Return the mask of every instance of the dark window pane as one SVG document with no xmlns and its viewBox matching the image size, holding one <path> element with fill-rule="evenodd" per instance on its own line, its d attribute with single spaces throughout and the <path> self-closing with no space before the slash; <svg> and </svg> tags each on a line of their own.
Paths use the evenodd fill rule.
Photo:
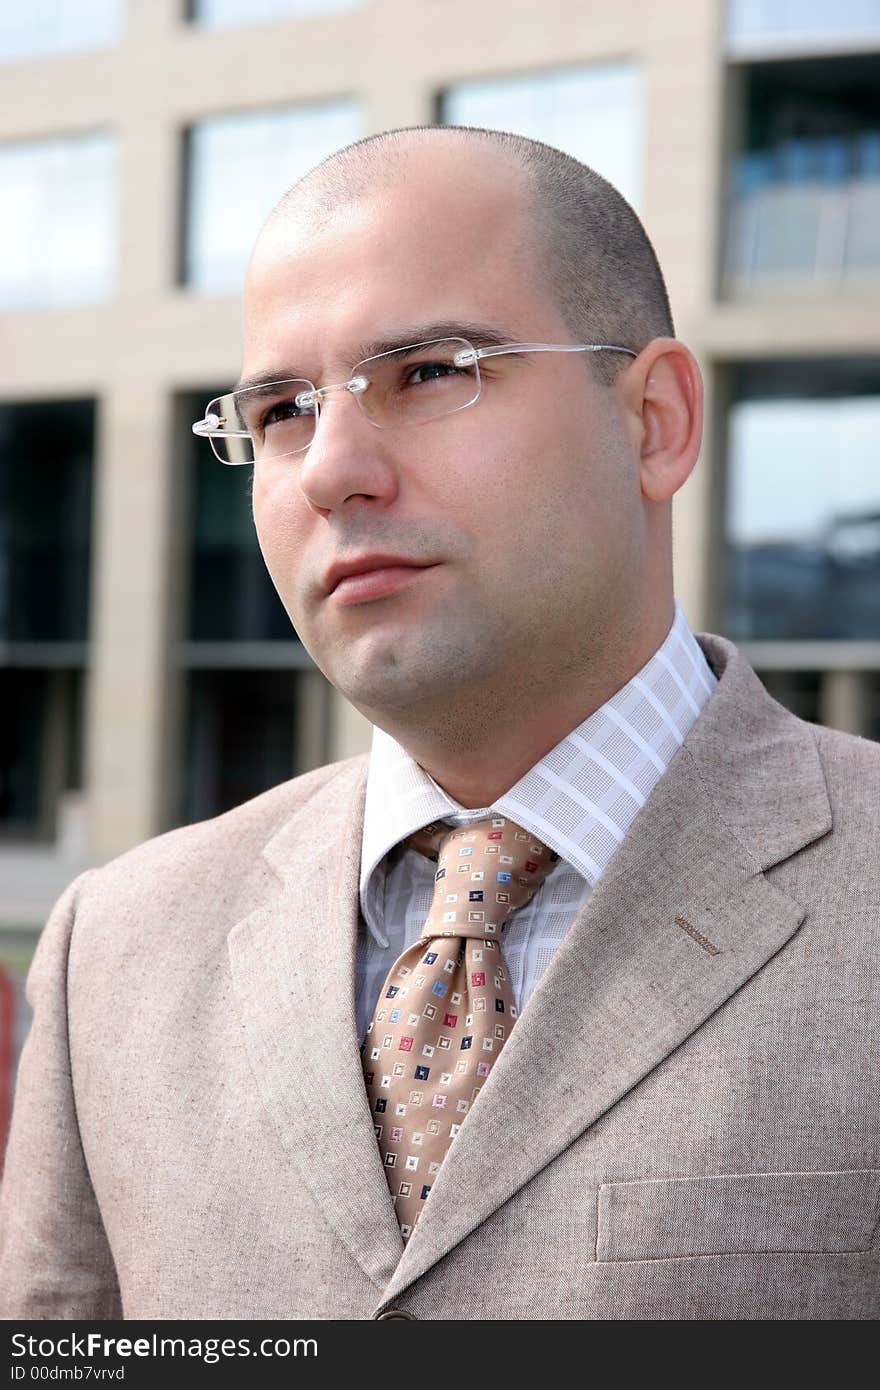
<svg viewBox="0 0 880 1390">
<path fill-rule="evenodd" d="M 257 541 L 251 510 L 251 468 L 223 466 L 206 443 L 193 437 L 192 462 L 192 482 L 189 640 L 200 641 L 235 640 L 239 641 L 296 640 L 291 623 L 269 577 Z M 193 420 L 203 411 L 207 396 L 193 403 Z"/>
<path fill-rule="evenodd" d="M 90 400 L 7 405 L 0 407 L 0 641 L 84 640 L 87 635 L 95 405 Z"/>
<path fill-rule="evenodd" d="M 82 734 L 84 673 L 80 670 L 8 668 L 0 670 L 0 838 L 53 840 L 55 834 L 58 803 L 62 793 L 82 788 Z"/>
<path fill-rule="evenodd" d="M 773 697 L 800 718 L 812 722 L 819 722 L 820 710 L 820 672 L 782 671 L 765 672 L 759 671 L 760 678 L 768 691 Z"/>
<path fill-rule="evenodd" d="M 43 725 L 47 703 L 47 675 L 45 671 L 7 670 L 0 672 L 2 687 L 0 730 L 0 829 L 7 834 L 27 833 L 33 830 L 39 820 L 43 735 Z"/>
<path fill-rule="evenodd" d="M 238 671 L 191 671 L 188 680 L 187 761 L 184 798 L 184 819 L 189 822 L 213 816 L 231 808 L 293 775 L 297 710 L 295 672 Z"/>
</svg>

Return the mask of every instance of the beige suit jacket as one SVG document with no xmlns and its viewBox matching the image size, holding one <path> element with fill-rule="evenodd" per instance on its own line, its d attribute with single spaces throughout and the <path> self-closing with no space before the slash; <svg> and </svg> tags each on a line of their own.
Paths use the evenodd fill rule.
<svg viewBox="0 0 880 1390">
<path fill-rule="evenodd" d="M 770 699 L 733 645 L 709 635 L 699 639 L 721 682 L 543 976 L 445 1161 L 409 1246 L 400 1240 L 365 1098 L 352 1005 L 365 757 L 300 777 L 215 820 L 169 833 L 80 878 L 61 899 L 41 939 L 29 986 L 36 1019 L 23 1056 L 0 1209 L 1 1307 L 5 1318 L 375 1318 L 394 1308 L 417 1319 L 875 1319 L 880 1311 L 880 1047 L 880 746 L 802 723 Z"/>
</svg>

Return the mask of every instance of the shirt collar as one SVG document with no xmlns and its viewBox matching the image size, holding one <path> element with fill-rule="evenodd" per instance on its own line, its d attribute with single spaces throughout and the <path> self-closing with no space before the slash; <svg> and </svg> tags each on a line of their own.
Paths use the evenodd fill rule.
<svg viewBox="0 0 880 1390">
<path fill-rule="evenodd" d="M 390 849 L 416 830 L 436 819 L 459 824 L 483 818 L 493 811 L 510 817 L 550 846 L 591 884 L 595 884 L 713 691 L 717 681 L 676 600 L 673 623 L 662 645 L 643 668 L 603 705 L 567 735 L 489 808 L 463 809 L 387 732 L 374 728 L 367 783 L 361 858 L 360 891 L 361 909 L 370 932 L 381 945 L 384 941 L 382 926 L 369 906 L 382 897 L 367 890 Z"/>
</svg>

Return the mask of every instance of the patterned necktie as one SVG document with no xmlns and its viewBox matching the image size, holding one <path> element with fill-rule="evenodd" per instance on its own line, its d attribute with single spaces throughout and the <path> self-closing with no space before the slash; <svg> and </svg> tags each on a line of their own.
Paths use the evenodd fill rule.
<svg viewBox="0 0 880 1390">
<path fill-rule="evenodd" d="M 512 991 L 499 939 L 510 914 L 530 900 L 559 856 L 512 820 L 497 816 L 454 829 L 443 823 L 429 825 L 404 842 L 437 861 L 433 902 L 419 940 L 399 955 L 382 986 L 362 1049 L 364 1075 L 376 1134 L 402 1237 L 409 1239 L 443 1159 L 485 1081 L 517 1017 Z"/>
</svg>

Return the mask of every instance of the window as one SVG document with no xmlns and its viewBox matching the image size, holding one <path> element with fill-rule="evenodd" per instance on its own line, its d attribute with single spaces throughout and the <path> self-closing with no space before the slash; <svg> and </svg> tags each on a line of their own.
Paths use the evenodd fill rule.
<svg viewBox="0 0 880 1390">
<path fill-rule="evenodd" d="M 745 364 L 733 370 L 733 397 L 728 419 L 726 535 L 727 576 L 724 630 L 734 639 L 778 641 L 835 640 L 880 642 L 880 470 L 877 465 L 877 439 L 880 432 L 880 359 Z"/>
<path fill-rule="evenodd" d="M 264 565 L 252 520 L 251 469 L 224 466 L 191 434 L 185 460 L 191 469 L 190 532 L 190 602 L 186 636 L 178 651 L 186 688 L 186 740 L 179 815 L 183 822 L 214 816 L 284 780 L 327 761 L 329 686 L 300 643 Z M 180 396 L 178 418 L 188 426 L 218 392 L 215 388 Z"/>
<path fill-rule="evenodd" d="M 358 7 L 363 0 L 192 0 L 190 7 L 190 17 L 194 22 L 213 27 L 250 24 L 287 19 L 300 19 L 345 12 Z"/>
<path fill-rule="evenodd" d="M 115 145 L 106 133 L 0 144 L 0 308 L 14 310 L 73 305 L 97 301 L 109 295 L 114 277 L 115 239 Z"/>
<path fill-rule="evenodd" d="M 640 203 L 642 120 L 641 78 L 638 66 L 628 62 L 615 62 L 574 69 L 563 69 L 455 84 L 442 95 L 440 106 L 443 123 L 507 130 L 551 144 L 589 165 L 615 185 L 635 208 Z"/>
<path fill-rule="evenodd" d="M 188 642 L 261 642 L 277 640 L 288 644 L 296 640 L 291 623 L 268 574 L 255 533 L 251 500 L 252 470 L 240 467 L 225 467 L 203 441 L 189 434 L 186 438 L 187 464 L 191 471 L 189 619 L 186 632 Z M 187 424 L 202 415 L 206 402 L 230 386 L 228 382 L 221 388 L 211 388 L 182 397 L 179 419 Z"/>
<path fill-rule="evenodd" d="M 188 672 L 187 754 L 183 816 L 186 823 L 223 813 L 295 774 L 299 683 L 296 671 L 198 670 Z"/>
<path fill-rule="evenodd" d="M 763 684 L 770 694 L 799 718 L 812 722 L 821 722 L 822 704 L 822 672 L 796 670 L 762 671 L 760 675 Z"/>
<path fill-rule="evenodd" d="M 63 803 L 70 804 L 67 794 L 78 792 L 82 787 L 84 672 L 82 667 L 0 668 L 3 691 L 3 718 L 0 722 L 0 842 L 57 842 L 62 833 Z"/>
<path fill-rule="evenodd" d="M 26 4 L 7 4 L 0 7 L 0 62 L 18 61 L 111 46 L 120 39 L 123 19 L 123 0 L 77 0 L 76 5 L 69 0 L 27 0 Z"/>
<path fill-rule="evenodd" d="M 94 441 L 94 403 L 90 401 L 50 401 L 0 406 L 0 641 L 12 643 L 85 640 L 88 614 L 91 522 L 92 465 Z"/>
<path fill-rule="evenodd" d="M 54 840 L 62 798 L 82 786 L 82 738 L 84 671 L 88 622 L 94 405 L 93 401 L 48 401 L 0 406 L 0 679 L 3 691 L 3 717 L 0 723 L 0 840 Z"/>
<path fill-rule="evenodd" d="M 847 44 L 859 46 L 880 39 L 880 0 L 838 0 L 832 5 L 826 0 L 728 0 L 727 13 L 728 50 L 734 54 L 745 52 L 753 56 L 767 49 L 773 52 L 815 50 L 835 51 Z"/>
<path fill-rule="evenodd" d="M 186 283 L 203 292 L 236 292 L 240 289 L 249 253 L 262 222 L 289 186 L 327 155 L 358 138 L 360 122 L 357 105 L 349 100 L 308 106 L 290 107 L 209 118 L 192 127 L 187 142 L 187 205 L 183 275 Z"/>
<path fill-rule="evenodd" d="M 723 291 L 728 297 L 763 296 L 769 291 L 825 296 L 880 291 L 880 86 L 876 56 L 756 64 L 739 74 L 741 151 L 732 166 Z"/>
</svg>

